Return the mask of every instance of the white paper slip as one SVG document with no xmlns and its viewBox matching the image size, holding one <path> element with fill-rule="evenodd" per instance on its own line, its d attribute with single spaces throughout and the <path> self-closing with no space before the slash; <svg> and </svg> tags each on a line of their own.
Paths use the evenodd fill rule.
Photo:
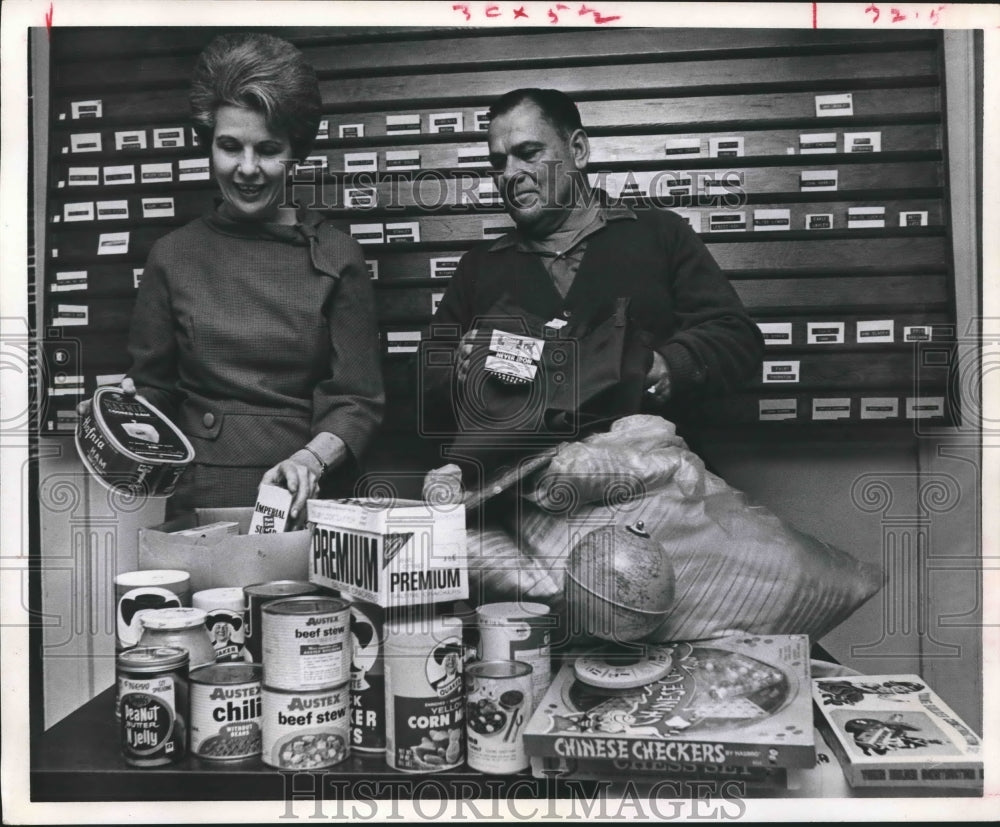
<svg viewBox="0 0 1000 827">
<path fill-rule="evenodd" d="M 196 159 L 182 159 L 177 161 L 178 171 L 178 181 L 210 180 L 210 167 L 208 158 L 198 158 Z"/>
<path fill-rule="evenodd" d="M 329 140 L 329 119 L 323 119 L 319 122 L 317 130 L 316 140 Z"/>
<path fill-rule="evenodd" d="M 130 185 L 135 183 L 135 165 L 124 165 L 108 166 L 103 168 L 104 185 Z"/>
<path fill-rule="evenodd" d="M 420 152 L 417 150 L 391 150 L 385 152 L 386 169 L 393 171 L 417 170 L 421 169 Z"/>
<path fill-rule="evenodd" d="M 486 206 L 496 206 L 502 203 L 501 195 L 493 180 L 489 178 L 484 178 L 479 181 L 477 189 L 477 196 L 479 204 Z"/>
<path fill-rule="evenodd" d="M 790 230 L 790 209 L 754 209 L 753 226 L 754 231 L 771 231 Z"/>
<path fill-rule="evenodd" d="M 860 404 L 860 419 L 880 419 L 897 418 L 899 414 L 899 408 L 898 399 L 894 397 L 878 397 L 874 398 L 862 398 Z"/>
<path fill-rule="evenodd" d="M 48 389 L 49 396 L 82 396 L 85 392 L 85 378 L 81 375 L 55 375 L 52 380 L 53 386 Z"/>
<path fill-rule="evenodd" d="M 135 289 L 138 289 L 141 283 L 144 268 L 133 268 L 133 285 Z"/>
<path fill-rule="evenodd" d="M 479 146 L 475 147 L 457 147 L 457 166 L 461 168 L 481 168 L 490 166 L 489 151 L 487 146 Z"/>
<path fill-rule="evenodd" d="M 88 324 L 89 310 L 87 305 L 56 304 L 51 324 L 54 326 L 84 326 Z"/>
<path fill-rule="evenodd" d="M 146 149 L 147 145 L 147 136 L 145 130 L 115 131 L 115 147 L 117 151 L 134 150 L 139 150 Z"/>
<path fill-rule="evenodd" d="M 478 110 L 474 112 L 475 126 L 476 131 L 487 131 L 488 129 L 490 120 L 489 115 L 489 110 Z"/>
<path fill-rule="evenodd" d="M 744 171 L 728 171 L 723 173 L 704 175 L 700 176 L 700 190 L 710 197 L 736 195 L 741 195 L 744 190 Z"/>
<path fill-rule="evenodd" d="M 54 281 L 50 286 L 50 292 L 69 292 L 87 289 L 88 283 L 88 274 L 86 270 L 80 271 L 67 271 L 55 272 Z"/>
<path fill-rule="evenodd" d="M 361 244 L 383 244 L 385 239 L 383 223 L 365 223 L 363 224 L 351 224 L 349 228 L 349 235 Z"/>
<path fill-rule="evenodd" d="M 799 381 L 800 367 L 800 363 L 797 359 L 792 361 L 765 361 L 763 364 L 763 383 L 796 383 Z"/>
<path fill-rule="evenodd" d="M 159 163 L 143 164 L 140 167 L 140 183 L 144 184 L 153 183 L 160 183 L 171 182 L 173 179 L 173 168 L 170 162 Z"/>
<path fill-rule="evenodd" d="M 778 322 L 776 323 L 758 323 L 757 325 L 763 337 L 765 344 L 769 346 L 776 345 L 792 345 L 792 323 L 788 322 Z"/>
<path fill-rule="evenodd" d="M 67 171 L 67 182 L 68 186 L 92 186 L 99 185 L 100 181 L 100 167 L 70 167 Z"/>
<path fill-rule="evenodd" d="M 389 331 L 386 338 L 387 346 L 387 353 L 412 353 L 418 350 L 422 335 L 420 331 Z"/>
<path fill-rule="evenodd" d="M 94 202 L 76 202 L 63 204 L 63 220 L 66 222 L 93 221 L 95 216 L 94 207 Z"/>
<path fill-rule="evenodd" d="M 293 166 L 293 174 L 299 174 L 307 170 L 323 172 L 327 170 L 329 162 L 327 155 L 315 155 L 306 157 L 303 162 Z"/>
<path fill-rule="evenodd" d="M 191 143 L 191 147 L 197 147 L 201 146 L 201 140 L 198 135 L 196 130 L 192 127 L 190 131 Z"/>
<path fill-rule="evenodd" d="M 876 153 L 881 151 L 881 132 L 870 132 L 844 133 L 844 151 L 847 153 Z"/>
<path fill-rule="evenodd" d="M 845 323 L 841 322 L 807 322 L 807 344 L 843 344 L 845 340 Z"/>
<path fill-rule="evenodd" d="M 157 128 L 153 130 L 153 149 L 172 148 L 177 148 L 185 146 L 185 133 L 183 127 L 171 127 L 167 128 Z"/>
<path fill-rule="evenodd" d="M 114 201 L 98 201 L 96 205 L 97 215 L 98 220 L 125 220 L 129 218 L 129 205 L 127 200 L 116 200 Z"/>
<path fill-rule="evenodd" d="M 443 292 L 433 292 L 430 298 L 430 302 L 431 306 L 430 311 L 432 315 L 437 312 L 438 306 L 443 298 L 444 294 Z"/>
<path fill-rule="evenodd" d="M 812 420 L 828 420 L 845 419 L 850 418 L 851 406 L 851 402 L 850 398 L 828 398 L 824 399 L 814 398 L 812 405 Z"/>
<path fill-rule="evenodd" d="M 430 276 L 433 278 L 449 278 L 453 276 L 460 260 L 460 257 L 439 257 L 430 259 Z"/>
<path fill-rule="evenodd" d="M 429 118 L 430 133 L 442 133 L 459 132 L 463 131 L 463 115 L 460 111 L 450 113 L 432 113 Z"/>
<path fill-rule="evenodd" d="M 836 153 L 837 149 L 837 133 L 818 133 L 814 134 L 801 134 L 799 137 L 799 154 L 813 154 Z"/>
<path fill-rule="evenodd" d="M 856 343 L 890 343 L 894 341 L 894 320 L 889 319 L 885 320 L 858 320 L 856 328 Z"/>
<path fill-rule="evenodd" d="M 101 133 L 79 133 L 70 135 L 70 150 L 72 153 L 95 152 L 100 152 L 102 149 L 102 138 Z"/>
<path fill-rule="evenodd" d="M 345 186 L 344 193 L 346 208 L 357 209 L 373 208 L 378 206 L 377 189 L 374 187 Z"/>
<path fill-rule="evenodd" d="M 378 280 L 379 276 L 379 260 L 367 260 L 366 258 L 365 263 L 370 280 Z"/>
<path fill-rule="evenodd" d="M 720 232 L 747 231 L 746 212 L 727 212 L 715 212 L 709 213 L 709 232 Z"/>
<path fill-rule="evenodd" d="M 175 213 L 174 198 L 165 196 L 159 197 L 142 197 L 142 208 L 143 218 L 161 218 L 174 217 Z"/>
<path fill-rule="evenodd" d="M 97 253 L 99 255 L 109 255 L 126 254 L 129 248 L 130 232 L 105 233 L 99 235 Z"/>
<path fill-rule="evenodd" d="M 103 104 L 101 99 L 96 100 L 74 101 L 70 103 L 71 115 L 71 119 L 76 120 L 90 118 L 100 118 L 103 114 Z"/>
<path fill-rule="evenodd" d="M 938 417 L 943 417 L 945 413 L 943 397 L 935 397 L 913 398 L 909 397 L 905 399 L 905 417 L 908 419 L 916 419 Z"/>
<path fill-rule="evenodd" d="M 728 137 L 715 137 L 709 138 L 709 153 L 710 157 L 742 157 L 744 154 L 744 140 L 743 136 L 730 136 Z"/>
<path fill-rule="evenodd" d="M 696 210 L 674 209 L 673 211 L 680 217 L 684 219 L 695 233 L 702 233 L 702 217 L 700 212 Z"/>
<path fill-rule="evenodd" d="M 899 214 L 899 227 L 928 226 L 928 211 L 901 211 Z"/>
<path fill-rule="evenodd" d="M 357 123 L 355 124 L 342 124 L 338 125 L 338 137 L 342 139 L 349 138 L 357 138 L 364 137 L 365 131 L 364 123 Z"/>
<path fill-rule="evenodd" d="M 759 421 L 765 421 L 791 419 L 797 417 L 797 401 L 794 397 L 789 399 L 762 399 L 758 401 L 759 411 Z"/>
<path fill-rule="evenodd" d="M 385 242 L 390 244 L 399 242 L 418 243 L 420 240 L 420 227 L 419 222 L 413 221 L 409 222 L 393 222 L 385 224 Z"/>
<path fill-rule="evenodd" d="M 838 170 L 804 170 L 800 172 L 800 191 L 836 191 L 838 188 Z"/>
<path fill-rule="evenodd" d="M 817 117 L 825 117 L 848 116 L 853 115 L 853 100 L 852 93 L 846 93 L 842 94 L 822 95 L 815 96 L 815 113 Z"/>
<path fill-rule="evenodd" d="M 702 142 L 700 138 L 672 138 L 666 140 L 664 150 L 665 155 L 669 157 L 680 158 L 696 158 L 703 157 L 703 153 Z"/>
<path fill-rule="evenodd" d="M 805 225 L 807 230 L 827 230 L 833 228 L 833 215 L 828 213 L 826 214 L 806 214 L 805 219 Z"/>
<path fill-rule="evenodd" d="M 484 222 L 482 230 L 484 239 L 494 239 L 503 236 L 513 228 L 512 224 L 505 222 Z"/>
<path fill-rule="evenodd" d="M 932 326 L 928 325 L 919 325 L 917 326 L 905 326 L 903 329 L 903 341 L 907 342 L 930 341 L 933 336 Z"/>
<path fill-rule="evenodd" d="M 860 229 L 885 228 L 885 206 L 856 206 L 848 208 L 847 225 L 849 229 Z"/>
<path fill-rule="evenodd" d="M 692 173 L 676 172 L 667 172 L 654 177 L 656 191 L 650 194 L 658 197 L 679 196 L 689 196 L 693 194 L 694 188 L 694 182 Z"/>
<path fill-rule="evenodd" d="M 391 135 L 420 134 L 421 131 L 420 118 L 419 114 L 386 115 L 386 133 Z"/>
<path fill-rule="evenodd" d="M 348 172 L 369 171 L 377 171 L 378 167 L 378 156 L 377 152 L 358 152 L 354 153 L 345 153 L 343 162 L 344 170 Z"/>
</svg>

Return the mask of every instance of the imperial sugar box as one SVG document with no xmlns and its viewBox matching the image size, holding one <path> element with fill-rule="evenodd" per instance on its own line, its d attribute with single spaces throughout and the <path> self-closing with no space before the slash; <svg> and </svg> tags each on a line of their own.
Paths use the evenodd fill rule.
<svg viewBox="0 0 1000 827">
<path fill-rule="evenodd" d="M 435 506 L 422 501 L 387 501 L 378 499 L 308 500 L 308 519 L 312 527 L 312 547 L 309 578 L 313 583 L 342 592 L 353 598 L 387 608 L 411 606 L 466 599 L 469 591 L 466 554 L 465 511 L 461 506 Z"/>
</svg>

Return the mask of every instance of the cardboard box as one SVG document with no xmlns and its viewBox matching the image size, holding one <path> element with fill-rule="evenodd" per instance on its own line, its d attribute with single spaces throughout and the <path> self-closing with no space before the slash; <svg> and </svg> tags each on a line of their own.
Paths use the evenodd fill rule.
<svg viewBox="0 0 1000 827">
<path fill-rule="evenodd" d="M 465 599 L 469 593 L 466 549 L 465 510 L 460 506 L 435 507 L 418 500 L 345 499 L 341 500 L 308 500 L 307 511 L 312 533 L 309 578 L 311 582 L 346 593 L 356 599 L 374 603 L 385 608 L 417 605 Z"/>
<path fill-rule="evenodd" d="M 216 587 L 238 587 L 275 580 L 288 579 L 304 581 L 308 580 L 310 531 L 304 529 L 285 533 L 248 535 L 253 507 L 196 509 L 195 513 L 154 527 L 139 529 L 139 569 L 177 569 L 190 572 L 192 592 Z M 233 521 L 239 524 L 239 534 L 210 534 L 206 536 L 185 536 L 171 533 L 221 521 Z"/>
<path fill-rule="evenodd" d="M 171 533 L 175 536 L 197 537 L 204 538 L 219 535 L 239 535 L 239 526 L 238 522 L 232 521 L 219 521 L 208 524 L 181 529 Z"/>
<path fill-rule="evenodd" d="M 820 729 L 840 764 L 848 783 L 854 787 L 965 789 L 982 790 L 984 783 L 983 747 L 979 738 L 918 675 L 869 675 L 813 679 L 813 694 Z"/>
</svg>

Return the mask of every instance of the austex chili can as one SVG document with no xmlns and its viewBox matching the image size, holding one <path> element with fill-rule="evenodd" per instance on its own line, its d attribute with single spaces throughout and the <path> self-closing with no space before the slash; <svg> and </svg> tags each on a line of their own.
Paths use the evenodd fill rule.
<svg viewBox="0 0 1000 827">
<path fill-rule="evenodd" d="M 350 623 L 351 617 L 348 602 L 339 598 L 322 596 L 301 596 L 274 600 L 264 605 L 261 610 L 264 683 L 268 688 L 303 691 L 337 687 L 349 681 L 351 658 Z"/>
<path fill-rule="evenodd" d="M 262 731 L 263 736 L 262 759 L 265 764 L 281 769 L 308 770 L 332 766 L 346 759 L 350 754 L 349 731 L 349 683 L 340 687 L 308 692 L 300 692 L 262 688 Z"/>
<path fill-rule="evenodd" d="M 352 601 L 350 605 L 352 654 L 351 665 L 351 737 L 352 749 L 367 752 L 384 752 L 386 745 L 386 703 L 383 646 L 385 631 L 385 610 L 375 604 Z"/>
<path fill-rule="evenodd" d="M 146 647 L 140 646 L 118 653 L 116 660 L 116 678 L 122 754 L 126 762 L 136 767 L 154 767 L 179 762 L 187 753 L 189 706 L 188 683 L 188 652 L 180 647 Z"/>
<path fill-rule="evenodd" d="M 463 763 L 465 748 L 462 621 L 453 617 L 432 617 L 418 610 L 387 621 L 384 654 L 384 665 L 386 680 L 386 759 L 389 766 L 405 772 L 434 772 L 453 768 Z"/>
<path fill-rule="evenodd" d="M 260 664 L 238 663 L 217 663 L 190 672 L 190 752 L 206 760 L 238 760 L 261 755 L 262 738 L 261 727 L 262 704 L 261 669 Z"/>
<path fill-rule="evenodd" d="M 262 643 L 261 614 L 262 606 L 274 600 L 295 596 L 315 595 L 321 592 L 320 587 L 308 582 L 291 580 L 279 580 L 245 586 L 243 590 L 246 598 L 245 629 L 244 644 L 253 661 L 258 663 L 262 662 Z"/>
</svg>

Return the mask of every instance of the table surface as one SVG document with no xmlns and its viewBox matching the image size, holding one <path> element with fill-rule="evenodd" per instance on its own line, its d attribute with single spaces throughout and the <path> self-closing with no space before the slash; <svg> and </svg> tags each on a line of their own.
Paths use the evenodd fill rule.
<svg viewBox="0 0 1000 827">
<path fill-rule="evenodd" d="M 31 748 L 31 798 L 36 802 L 114 801 L 288 801 L 293 793 L 320 796 L 329 801 L 359 798 L 378 800 L 411 799 L 422 783 L 439 795 L 465 799 L 493 799 L 502 795 L 526 799 L 543 799 L 600 794 L 611 795 L 624 788 L 625 780 L 613 783 L 582 780 L 535 778 L 528 772 L 511 776 L 488 776 L 465 767 L 429 775 L 413 775 L 388 768 L 381 753 L 355 753 L 345 761 L 326 770 L 304 773 L 283 772 L 263 764 L 259 758 L 228 762 L 205 761 L 190 755 L 177 764 L 151 768 L 133 768 L 125 762 L 120 753 L 118 726 L 114 713 L 114 689 L 110 687 L 42 734 Z M 948 797 L 975 793 L 920 789 L 853 790 L 847 785 L 836 759 L 829 758 L 810 770 L 789 770 L 787 788 L 745 788 L 745 798 Z M 680 795 L 684 794 L 682 783 L 665 778 Z"/>
</svg>

